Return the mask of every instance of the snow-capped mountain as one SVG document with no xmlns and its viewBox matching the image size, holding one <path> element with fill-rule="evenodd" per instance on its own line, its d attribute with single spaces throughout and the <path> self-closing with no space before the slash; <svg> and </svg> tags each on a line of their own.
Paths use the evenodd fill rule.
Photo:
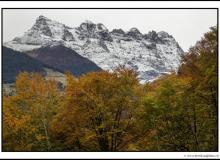
<svg viewBox="0 0 220 160">
<path fill-rule="evenodd" d="M 4 43 L 4 46 L 11 48 L 15 50 L 25 52 L 47 46 L 63 45 L 66 47 L 70 48 L 82 56 L 92 61 L 105 70 L 112 70 L 121 65 L 125 65 L 126 67 L 130 67 L 137 71 L 141 82 L 150 81 L 158 77 L 163 74 L 177 69 L 180 63 L 181 56 L 184 52 L 174 38 L 164 31 L 159 32 L 151 31 L 146 34 L 142 34 L 137 28 L 132 28 L 127 32 L 120 29 L 115 29 L 110 31 L 101 23 L 96 24 L 90 21 L 85 21 L 78 27 L 69 27 L 65 25 L 47 18 L 43 16 L 39 16 L 31 29 L 26 32 L 23 36 L 14 38 L 12 41 Z"/>
</svg>

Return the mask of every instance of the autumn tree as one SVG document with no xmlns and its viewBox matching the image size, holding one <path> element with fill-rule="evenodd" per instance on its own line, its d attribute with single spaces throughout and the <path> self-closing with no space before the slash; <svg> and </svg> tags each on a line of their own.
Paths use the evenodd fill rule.
<svg viewBox="0 0 220 160">
<path fill-rule="evenodd" d="M 127 141 L 133 138 L 130 133 L 134 127 L 134 112 L 140 103 L 141 93 L 141 88 L 137 78 L 137 74 L 133 70 L 125 69 L 124 67 L 120 67 L 112 73 L 105 71 L 94 73 L 89 73 L 77 79 L 69 75 L 67 77 L 68 83 L 66 89 L 66 101 L 64 105 L 54 121 L 54 125 L 52 129 L 56 134 L 56 138 L 64 139 L 64 144 L 66 144 L 67 148 L 71 150 L 96 151 L 112 151 L 125 150 L 128 146 Z"/>
<path fill-rule="evenodd" d="M 218 55 L 217 44 L 217 27 L 212 27 L 210 32 L 206 33 L 203 38 L 182 57 L 182 61 L 178 71 L 160 77 L 156 80 L 143 85 L 139 83 L 138 74 L 131 69 L 126 68 L 122 66 L 112 71 L 104 71 L 88 73 L 79 77 L 75 77 L 69 73 L 66 74 L 67 83 L 64 87 L 64 90 L 59 90 L 58 84 L 53 80 L 46 80 L 42 75 L 34 73 L 22 73 L 18 75 L 13 93 L 3 95 L 3 150 L 6 151 L 187 151 L 217 151 L 218 147 L 218 70 L 217 59 Z"/>
<path fill-rule="evenodd" d="M 34 73 L 30 74 L 25 72 L 18 75 L 15 85 L 15 95 L 7 97 L 4 97 L 3 109 L 3 129 L 4 133 L 3 144 L 5 150 L 10 150 L 23 151 L 27 150 L 42 151 L 51 150 L 51 146 L 50 137 L 48 130 L 49 123 L 56 109 L 59 104 L 59 94 L 57 88 L 57 83 L 52 80 L 46 80 L 39 74 Z M 13 136 L 15 138 L 9 138 Z"/>
</svg>

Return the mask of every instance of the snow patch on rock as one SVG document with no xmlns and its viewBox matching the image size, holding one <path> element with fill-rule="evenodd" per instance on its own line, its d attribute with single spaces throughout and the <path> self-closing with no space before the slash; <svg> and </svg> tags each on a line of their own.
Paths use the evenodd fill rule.
<svg viewBox="0 0 220 160">
<path fill-rule="evenodd" d="M 22 37 L 17 37 L 11 41 L 3 44 L 5 46 L 18 51 L 29 51 L 44 46 L 59 45 L 61 44 L 72 49 L 81 55 L 89 59 L 105 70 L 112 71 L 120 65 L 124 65 L 132 68 L 139 73 L 139 78 L 141 83 L 154 80 L 164 74 L 172 71 L 176 71 L 180 63 L 181 56 L 184 52 L 174 38 L 166 32 L 163 31 L 159 32 L 151 31 L 147 34 L 141 34 L 137 28 L 133 28 L 126 32 L 121 29 L 115 29 L 111 32 L 101 23 L 96 24 L 88 20 L 84 22 L 78 27 L 69 27 L 65 25 L 47 18 L 43 16 L 39 16 L 32 28 L 25 33 Z"/>
</svg>

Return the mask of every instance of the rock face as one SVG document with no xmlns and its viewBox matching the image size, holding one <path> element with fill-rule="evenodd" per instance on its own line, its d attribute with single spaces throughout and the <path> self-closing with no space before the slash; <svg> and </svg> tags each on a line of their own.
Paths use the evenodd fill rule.
<svg viewBox="0 0 220 160">
<path fill-rule="evenodd" d="M 72 28 L 58 22 L 49 19 L 43 16 L 39 16 L 32 28 L 25 33 L 22 37 L 17 37 L 11 41 L 4 44 L 6 46 L 15 50 L 26 52 L 42 47 L 51 46 L 62 45 L 73 50 L 82 56 L 92 61 L 105 70 L 112 70 L 120 65 L 124 65 L 132 68 L 139 73 L 140 82 L 151 81 L 163 74 L 166 73 L 177 70 L 180 63 L 181 56 L 184 52 L 174 38 L 166 32 L 162 31 L 161 32 L 151 31 L 146 34 L 142 34 L 137 28 L 131 28 L 127 33 L 121 29 L 114 29 L 110 32 L 104 25 L 100 23 L 96 24 L 90 21 L 85 21 L 78 27 Z"/>
</svg>

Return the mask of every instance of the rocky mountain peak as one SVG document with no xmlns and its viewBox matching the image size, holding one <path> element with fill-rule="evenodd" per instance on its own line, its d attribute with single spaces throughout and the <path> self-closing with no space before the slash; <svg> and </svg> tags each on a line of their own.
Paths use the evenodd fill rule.
<svg viewBox="0 0 220 160">
<path fill-rule="evenodd" d="M 120 34 L 124 35 L 126 33 L 121 29 L 114 29 L 110 32 L 113 34 Z"/>
<path fill-rule="evenodd" d="M 108 30 L 102 23 L 98 23 L 97 25 L 97 29 L 100 31 L 108 31 Z"/>
<path fill-rule="evenodd" d="M 104 31 L 108 31 L 108 30 L 102 23 L 98 23 L 96 24 L 91 21 L 87 20 L 86 21 L 80 24 L 79 29 L 82 31 L 86 31 L 92 33 L 93 32 Z"/>
<path fill-rule="evenodd" d="M 88 38 L 96 38 L 101 40 L 112 41 L 112 39 L 107 28 L 101 23 L 96 24 L 91 21 L 86 20 L 85 22 L 81 23 L 79 27 L 78 26 L 78 30 L 80 30 L 81 34 L 82 35 Z"/>
<path fill-rule="evenodd" d="M 168 33 L 164 31 L 159 31 L 161 32 L 157 32 L 158 37 L 161 38 L 172 38 L 172 36 L 168 34 Z"/>
<path fill-rule="evenodd" d="M 141 33 L 138 29 L 134 27 L 135 28 L 132 28 L 128 31 L 131 32 L 138 34 L 142 34 Z"/>
<path fill-rule="evenodd" d="M 13 41 L 7 42 L 3 45 L 15 50 L 24 51 L 29 51 L 46 46 L 55 46 L 60 44 L 75 51 L 84 57 L 96 63 L 100 67 L 105 70 L 113 70 L 119 65 L 123 65 L 125 64 L 138 72 L 140 80 L 143 82 L 154 79 L 163 74 L 177 69 L 180 63 L 180 57 L 184 52 L 173 37 L 164 31 L 157 32 L 152 30 L 146 34 L 142 34 L 137 28 L 132 28 L 127 32 L 125 32 L 121 29 L 113 29 L 110 33 L 108 30 L 101 22 L 96 24 L 88 20 L 82 23 L 77 27 L 72 28 L 58 22 L 51 20 L 44 16 L 39 16 L 31 29 L 26 32 L 23 36 L 15 38 Z"/>
<path fill-rule="evenodd" d="M 136 28 L 131 28 L 127 33 L 128 36 L 132 36 L 131 37 L 139 40 L 142 39 L 142 35 L 140 31 Z"/>
<path fill-rule="evenodd" d="M 86 31 L 90 32 L 90 33 L 94 31 L 96 27 L 96 24 L 91 21 L 87 20 L 86 21 L 80 24 L 79 29 L 82 31 Z"/>
<path fill-rule="evenodd" d="M 149 31 L 148 34 L 146 34 L 143 36 L 144 38 L 145 39 L 155 43 L 164 43 L 163 39 L 166 38 L 170 37 L 171 36 L 167 33 L 163 31 L 159 32 L 157 32 L 153 30 L 151 31 Z"/>
<path fill-rule="evenodd" d="M 43 15 L 39 15 L 41 16 L 37 17 L 36 21 L 47 20 L 48 20 L 50 19 L 46 17 Z"/>
<path fill-rule="evenodd" d="M 28 34 L 32 35 L 33 34 L 41 36 L 42 35 L 50 37 L 56 37 L 59 35 L 57 34 L 62 34 L 61 31 L 62 33 L 65 27 L 66 26 L 58 22 L 52 20 L 42 15 L 40 15 L 36 20 L 35 24 L 33 26 L 28 32 Z"/>
<path fill-rule="evenodd" d="M 48 22 L 53 21 L 48 18 L 42 15 L 40 15 L 36 20 L 35 24 L 33 26 L 35 29 L 44 25 L 48 25 Z"/>
</svg>

